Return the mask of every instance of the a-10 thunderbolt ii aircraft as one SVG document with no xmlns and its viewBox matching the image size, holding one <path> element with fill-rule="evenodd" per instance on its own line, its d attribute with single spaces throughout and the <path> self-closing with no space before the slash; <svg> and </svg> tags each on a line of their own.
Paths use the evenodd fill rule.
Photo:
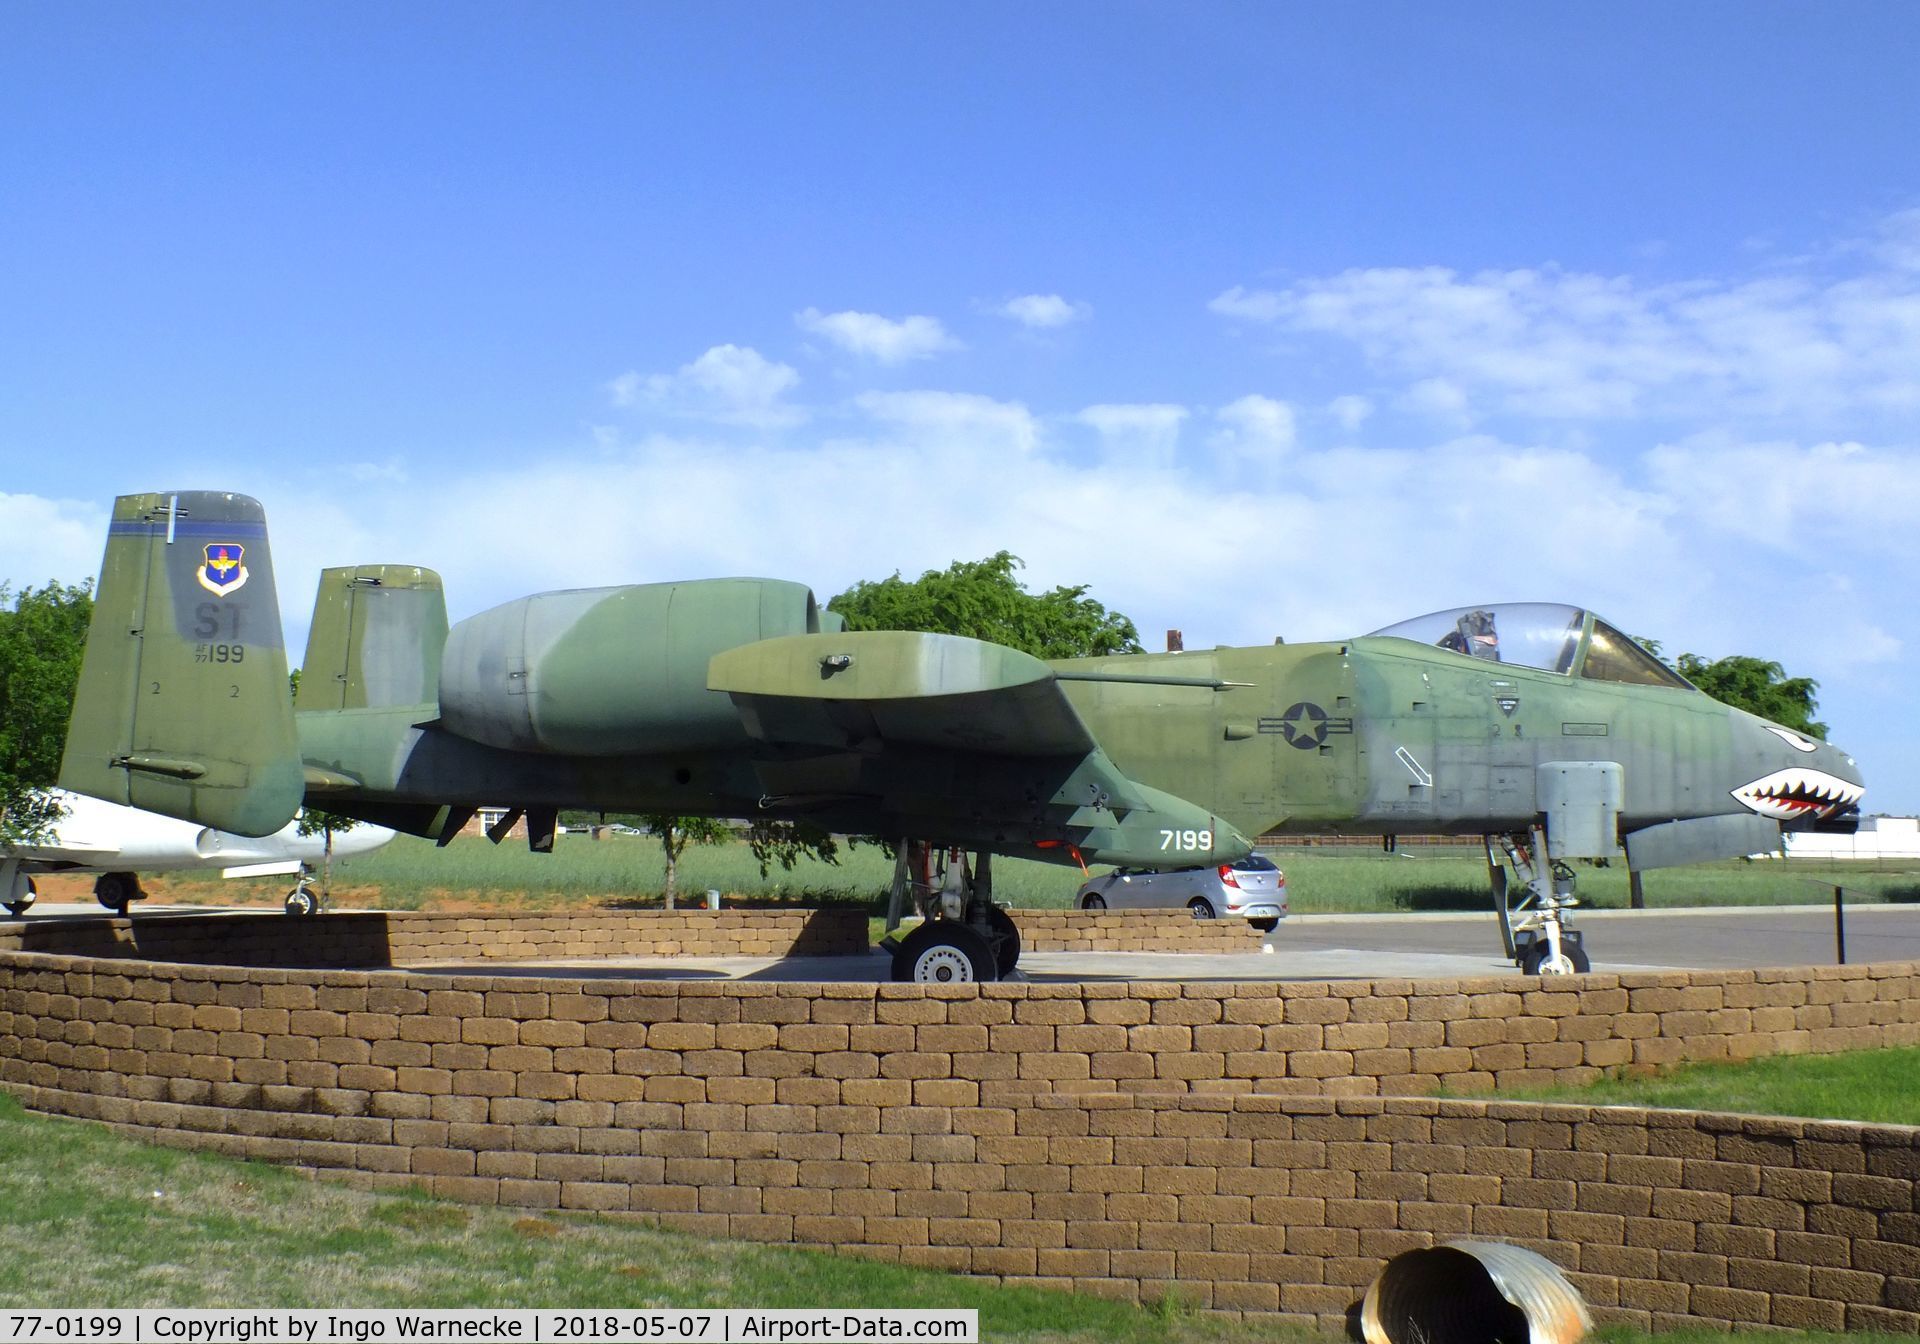
<svg viewBox="0 0 1920 1344">
<path fill-rule="evenodd" d="M 559 807 L 800 820 L 834 831 L 901 837 L 894 911 L 911 896 L 925 920 L 894 947 L 898 979 L 989 980 L 1014 968 L 1018 929 L 991 897 L 991 856 L 1165 867 L 1231 863 L 1262 833 L 1456 834 L 1488 837 L 1488 856 L 1512 876 L 1497 899 L 1510 950 L 1529 971 L 1574 971 L 1588 963 L 1566 923 L 1574 859 L 1625 854 L 1641 870 L 1775 849 L 1781 827 L 1845 820 L 1864 791 L 1854 761 L 1836 748 L 1711 700 L 1590 612 L 1541 604 L 1464 608 L 1343 641 L 1045 662 L 994 643 L 919 632 L 850 632 L 799 583 L 735 578 L 545 592 L 448 624 L 439 576 L 415 566 L 370 565 L 323 572 L 297 702 L 291 703 L 264 516 L 256 500 L 220 492 L 124 495 L 115 506 L 60 782 L 67 788 L 245 834 L 271 834 L 304 801 L 411 833 L 448 839 L 482 804 L 511 804 L 526 816 L 533 848 L 550 848 Z"/>
</svg>

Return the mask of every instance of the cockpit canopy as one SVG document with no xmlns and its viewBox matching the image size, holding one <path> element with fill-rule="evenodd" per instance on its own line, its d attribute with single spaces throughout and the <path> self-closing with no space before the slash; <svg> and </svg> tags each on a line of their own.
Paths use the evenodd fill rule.
<svg viewBox="0 0 1920 1344">
<path fill-rule="evenodd" d="M 1372 632 L 1373 636 L 1407 639 L 1486 661 L 1527 667 L 1596 681 L 1692 689 L 1689 683 L 1634 641 L 1588 611 L 1568 605 L 1543 603 L 1507 603 L 1434 612 Z"/>
</svg>

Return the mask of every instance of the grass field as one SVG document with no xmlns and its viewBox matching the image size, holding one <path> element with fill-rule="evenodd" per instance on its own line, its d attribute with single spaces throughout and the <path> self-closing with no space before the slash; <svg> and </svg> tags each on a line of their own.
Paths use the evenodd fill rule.
<svg viewBox="0 0 1920 1344">
<path fill-rule="evenodd" d="M 1586 1087 L 1510 1092 L 1502 1096 L 1608 1105 L 1628 1105 L 1861 1121 L 1871 1123 L 1909 1125 L 1920 1123 L 1920 1046 L 1817 1056 L 1779 1056 L 1734 1063 L 1702 1063 L 1683 1065 L 1654 1076 L 1611 1078 Z"/>
<path fill-rule="evenodd" d="M 444 850 L 416 837 L 400 837 L 379 851 L 340 862 L 334 869 L 336 898 L 348 904 L 376 904 L 395 909 L 429 909 L 449 906 L 530 909 L 657 904 L 664 871 L 659 845 L 647 836 L 616 836 L 596 842 L 567 833 L 551 855 L 535 855 L 513 840 L 496 847 L 477 837 L 458 840 Z M 1372 848 L 1286 846 L 1267 851 L 1287 873 L 1291 906 L 1297 912 L 1481 911 L 1490 907 L 1484 859 L 1477 846 L 1407 846 L 1391 855 Z M 1649 907 L 1818 903 L 1830 900 L 1833 884 L 1845 884 L 1851 901 L 1920 901 L 1920 864 L 1812 861 L 1734 861 L 1648 873 L 1643 881 Z M 680 889 L 695 896 L 717 888 L 731 904 L 747 901 L 881 904 L 893 869 L 882 851 L 872 846 L 846 848 L 836 866 L 813 861 L 763 877 L 745 844 L 692 848 L 681 858 Z M 1083 879 L 1076 868 L 998 858 L 994 866 L 996 890 L 1003 902 L 1026 908 L 1067 907 Z M 283 878 L 227 883 L 185 875 L 148 881 L 150 889 L 175 899 L 231 902 L 245 894 L 278 905 L 287 885 Z M 1579 894 L 1593 908 L 1623 908 L 1627 902 L 1627 872 L 1617 866 L 1579 869 Z"/>
<path fill-rule="evenodd" d="M 1266 1322 L 1219 1319 L 1169 1303 L 1147 1308 L 794 1249 L 705 1241 L 624 1221 L 461 1205 L 411 1193 L 373 1195 L 275 1168 L 140 1144 L 88 1123 L 31 1115 L 0 1097 L 0 1306 L 17 1307 L 850 1307 L 949 1307 L 978 1309 L 983 1340 L 1063 1344 L 1323 1344 L 1335 1337 Z M 1892 1336 L 1690 1333 L 1656 1335 L 1609 1328 L 1598 1337 L 1610 1344 L 1847 1340 L 1848 1344 L 1893 1344 Z"/>
</svg>

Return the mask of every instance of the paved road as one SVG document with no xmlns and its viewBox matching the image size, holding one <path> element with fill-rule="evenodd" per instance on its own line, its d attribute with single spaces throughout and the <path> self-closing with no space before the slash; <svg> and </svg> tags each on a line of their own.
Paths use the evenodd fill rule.
<svg viewBox="0 0 1920 1344">
<path fill-rule="evenodd" d="M 1492 914 L 1399 915 L 1295 915 L 1269 936 L 1263 949 L 1245 954 L 1029 953 L 1021 960 L 1021 972 L 1032 981 L 1132 979 L 1253 980 L 1280 979 L 1445 978 L 1511 974 L 1514 968 L 1501 955 Z M 1581 912 L 1578 919 L 1595 970 L 1758 967 L 1834 963 L 1834 916 L 1830 906 Z M 415 969 L 449 974 L 574 975 L 597 978 L 881 981 L 889 977 L 889 959 L 877 953 L 862 957 L 810 958 L 623 958 L 588 961 L 433 963 Z M 1862 905 L 1846 911 L 1847 953 L 1850 962 L 1920 960 L 1920 905 Z M 36 907 L 32 918 L 99 914 L 98 907 L 77 904 Z M 211 911 L 212 907 L 135 909 L 142 918 Z"/>
</svg>

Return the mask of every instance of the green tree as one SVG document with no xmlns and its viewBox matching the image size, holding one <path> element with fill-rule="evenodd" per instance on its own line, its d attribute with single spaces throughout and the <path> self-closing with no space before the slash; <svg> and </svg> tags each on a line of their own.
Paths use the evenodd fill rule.
<svg viewBox="0 0 1920 1344">
<path fill-rule="evenodd" d="M 85 640 L 93 608 L 92 584 L 77 586 L 50 583 L 39 589 L 26 588 L 16 594 L 0 583 L 0 845 L 37 842 L 60 815 L 59 804 L 44 792 L 56 783 Z"/>
<path fill-rule="evenodd" d="M 664 906 L 670 910 L 676 908 L 677 868 L 680 857 L 689 846 L 721 843 L 731 838 L 731 831 L 725 823 L 713 818 L 656 814 L 644 814 L 641 819 L 661 842 L 665 859 Z"/>
<path fill-rule="evenodd" d="M 1824 741 L 1828 725 L 1815 720 L 1817 681 L 1806 677 L 1788 677 L 1780 663 L 1750 656 L 1731 655 L 1711 661 L 1690 653 L 1682 653 L 1675 668 L 1699 689 L 1721 701 Z"/>
<path fill-rule="evenodd" d="M 915 581 L 904 580 L 898 572 L 880 581 L 860 581 L 828 602 L 854 630 L 911 630 L 960 635 L 1006 645 L 1047 660 L 1142 651 L 1134 622 L 1086 596 L 1087 586 L 1061 586 L 1041 594 L 1028 593 L 1015 574 L 1025 563 L 1004 549 L 982 561 L 956 561 L 944 571 L 928 571 Z"/>
<path fill-rule="evenodd" d="M 838 842 L 832 834 L 806 823 L 789 821 L 757 820 L 750 825 L 747 837 L 749 846 L 758 863 L 761 877 L 765 878 L 775 862 L 785 871 L 791 871 L 801 859 L 811 857 L 834 865 L 838 865 Z M 856 842 L 849 838 L 850 847 Z"/>
</svg>

